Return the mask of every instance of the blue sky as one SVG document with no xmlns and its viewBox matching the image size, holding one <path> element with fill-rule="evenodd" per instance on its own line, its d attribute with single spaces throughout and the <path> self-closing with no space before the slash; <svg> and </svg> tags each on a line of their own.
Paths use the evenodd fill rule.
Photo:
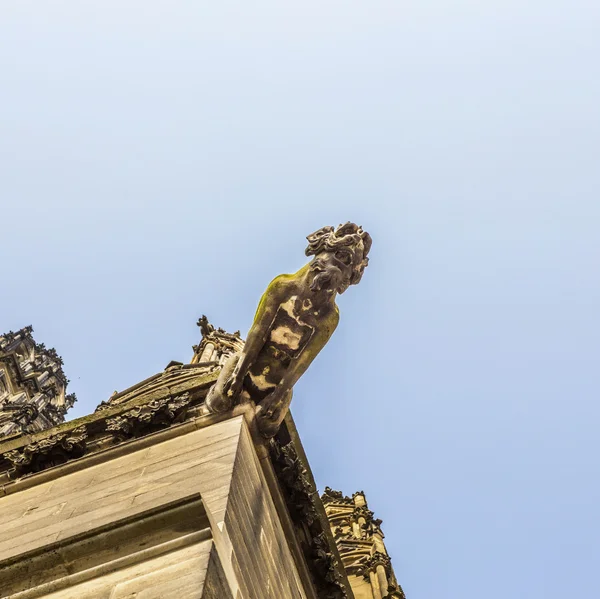
<svg viewBox="0 0 600 599">
<path fill-rule="evenodd" d="M 163 369 L 170 360 L 188 360 L 199 334 L 194 322 L 203 313 L 226 330 L 248 330 L 259 296 L 273 276 L 302 267 L 305 236 L 321 226 L 354 220 L 374 236 L 370 264 L 361 283 L 339 298 L 341 322 L 332 340 L 296 387 L 292 410 L 318 483 L 351 492 L 363 488 L 383 525 L 396 572 L 410 599 L 593 597 L 600 595 L 599 367 L 600 75 L 600 6 L 587 1 L 469 1 L 274 2 L 7 0 L 0 5 L 0 174 L 2 286 L 0 330 L 34 324 L 36 338 L 58 349 L 79 400 L 71 415 L 87 414 L 111 394 Z"/>
</svg>

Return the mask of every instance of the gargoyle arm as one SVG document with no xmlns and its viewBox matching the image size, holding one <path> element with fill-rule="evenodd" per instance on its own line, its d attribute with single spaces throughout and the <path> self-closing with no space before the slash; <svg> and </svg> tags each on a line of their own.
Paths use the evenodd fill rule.
<svg viewBox="0 0 600 599">
<path fill-rule="evenodd" d="M 253 323 L 248 333 L 246 341 L 239 360 L 232 374 L 231 396 L 235 396 L 241 389 L 245 377 L 267 339 L 270 331 L 278 308 L 282 301 L 288 275 L 280 275 L 271 282 L 262 296 L 258 306 Z"/>
</svg>

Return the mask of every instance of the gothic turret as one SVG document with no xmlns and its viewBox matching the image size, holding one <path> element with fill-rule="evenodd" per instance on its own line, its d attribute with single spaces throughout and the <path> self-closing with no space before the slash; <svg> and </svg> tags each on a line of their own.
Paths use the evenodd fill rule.
<svg viewBox="0 0 600 599">
<path fill-rule="evenodd" d="M 76 399 L 74 394 L 66 394 L 68 381 L 62 369 L 63 361 L 54 349 L 36 343 L 32 336 L 33 329 L 30 325 L 18 331 L 0 335 L 0 436 L 7 436 L 24 432 L 38 432 L 54 426 L 63 422 L 67 411 L 74 403 Z"/>
<path fill-rule="evenodd" d="M 381 519 L 374 519 L 374 514 L 368 507 L 365 495 L 362 491 L 356 492 L 351 498 L 326 486 L 322 499 L 340 555 L 356 599 L 405 599 L 404 593 L 397 581 L 383 540 L 384 536 L 381 530 Z"/>
</svg>

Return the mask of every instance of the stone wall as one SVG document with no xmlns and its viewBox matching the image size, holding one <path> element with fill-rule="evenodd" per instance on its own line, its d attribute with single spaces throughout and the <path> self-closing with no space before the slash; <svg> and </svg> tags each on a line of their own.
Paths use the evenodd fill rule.
<svg viewBox="0 0 600 599">
<path fill-rule="evenodd" d="M 254 444 L 243 415 L 199 429 L 190 422 L 179 426 L 181 434 L 164 439 L 165 432 L 153 433 L 153 442 L 127 441 L 128 452 L 102 451 L 102 461 L 79 458 L 76 469 L 59 466 L 16 482 L 4 489 L 9 493 L 0 498 L 0 597 L 64 599 L 160 599 L 165 598 L 316 599 L 313 589 L 301 579 Z"/>
</svg>

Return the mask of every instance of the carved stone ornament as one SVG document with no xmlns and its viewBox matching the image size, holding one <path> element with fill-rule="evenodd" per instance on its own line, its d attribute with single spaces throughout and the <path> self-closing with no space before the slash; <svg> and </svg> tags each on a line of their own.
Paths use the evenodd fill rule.
<svg viewBox="0 0 600 599">
<path fill-rule="evenodd" d="M 395 585 L 390 585 L 388 588 L 388 593 L 381 599 L 406 599 L 406 596 L 401 586 L 399 584 Z"/>
<path fill-rule="evenodd" d="M 367 580 L 369 577 L 369 572 L 376 570 L 377 566 L 384 566 L 387 576 L 391 576 L 391 558 L 382 552 L 376 551 L 371 555 L 362 559 L 361 563 L 363 575 Z"/>
<path fill-rule="evenodd" d="M 348 575 L 361 577 L 371 585 L 374 595 L 379 597 L 385 591 L 384 599 L 405 599 L 404 593 L 397 581 L 383 541 L 384 536 L 381 530 L 382 520 L 375 518 L 373 513 L 368 507 L 365 493 L 361 491 L 353 493 L 351 499 L 340 492 L 326 488 L 322 500 L 342 562 Z"/>
<path fill-rule="evenodd" d="M 337 566 L 337 561 L 331 550 L 316 508 L 315 498 L 317 494 L 316 490 L 308 478 L 307 472 L 291 443 L 284 446 L 273 440 L 270 445 L 271 456 L 273 464 L 286 499 L 286 503 L 293 521 L 298 530 L 306 537 L 306 543 L 302 543 L 305 558 L 314 566 L 312 569 L 320 599 L 347 599 L 347 594 L 343 582 L 343 578 Z"/>
<path fill-rule="evenodd" d="M 351 497 L 344 496 L 342 492 L 334 490 L 329 487 L 325 487 L 324 493 L 321 497 L 321 499 L 324 504 L 331 503 L 341 503 L 353 505 Z"/>
<path fill-rule="evenodd" d="M 67 411 L 76 401 L 75 395 L 66 393 L 68 381 L 63 370 L 63 361 L 55 350 L 35 341 L 32 335 L 33 329 L 30 325 L 15 332 L 11 331 L 5 334 L 0 334 L 0 437 L 26 431 L 34 433 L 53 427 L 63 422 Z"/>
<path fill-rule="evenodd" d="M 81 426 L 66 433 L 59 433 L 25 446 L 16 450 L 9 451 L 3 454 L 3 458 L 11 463 L 17 476 L 41 471 L 50 467 L 63 464 L 73 459 L 83 456 L 86 450 L 86 442 L 88 434 L 85 426 Z"/>
<path fill-rule="evenodd" d="M 39 414 L 39 409 L 34 403 L 16 404 L 6 403 L 0 406 L 0 425 L 9 422 L 16 424 L 23 430 L 37 418 Z"/>
<path fill-rule="evenodd" d="M 365 506 L 359 506 L 354 508 L 353 513 L 354 518 L 358 521 L 359 519 L 363 518 L 368 525 L 373 521 L 374 517 L 374 513 Z"/>
<path fill-rule="evenodd" d="M 395 580 L 391 563 L 391 559 L 387 554 L 377 551 L 370 556 L 363 558 L 361 562 L 362 573 L 366 581 L 370 579 L 370 573 L 374 573 L 380 565 L 383 567 L 389 583 L 386 594 L 382 599 L 406 599 L 403 589 Z"/>
<path fill-rule="evenodd" d="M 244 343 L 238 330 L 234 334 L 227 333 L 223 328 L 215 328 L 204 314 L 196 324 L 201 330 L 202 338 L 200 344 L 193 346 L 194 355 L 191 362 L 193 364 L 209 364 L 214 363 L 222 366 L 228 358 L 239 352 L 243 349 Z"/>
<path fill-rule="evenodd" d="M 188 392 L 176 397 L 169 397 L 138 406 L 122 414 L 106 420 L 106 430 L 112 432 L 118 440 L 141 436 L 167 427 L 175 422 L 191 402 L 191 396 Z"/>
<path fill-rule="evenodd" d="M 315 256 L 312 261 L 294 274 L 279 276 L 272 281 L 260 300 L 254 321 L 242 350 L 232 356 L 224 365 L 218 380 L 207 395 L 206 404 L 211 412 L 225 412 L 230 410 L 236 402 L 251 400 L 255 403 L 258 426 L 264 436 L 269 438 L 275 435 L 288 411 L 292 396 L 292 388 L 330 338 L 339 323 L 339 312 L 335 300 L 337 293 L 343 293 L 350 285 L 359 283 L 368 262 L 367 256 L 371 246 L 371 237 L 356 224 L 347 223 L 338 227 L 325 227 L 308 236 L 307 256 Z M 208 331 L 204 321 L 201 325 Z"/>
</svg>

